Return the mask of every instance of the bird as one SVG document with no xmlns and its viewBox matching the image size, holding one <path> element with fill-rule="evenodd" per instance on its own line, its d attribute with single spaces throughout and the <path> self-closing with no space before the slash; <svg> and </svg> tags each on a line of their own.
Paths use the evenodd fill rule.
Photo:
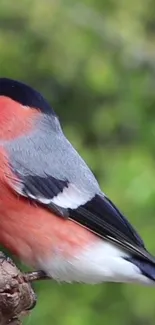
<svg viewBox="0 0 155 325">
<path fill-rule="evenodd" d="M 155 285 L 155 258 L 148 252 L 143 241 L 138 233 L 123 214 L 101 189 L 97 180 L 93 173 L 66 137 L 61 126 L 58 116 L 45 98 L 36 90 L 22 82 L 7 78 L 0 78 L 0 243 L 23 262 L 34 269 L 59 282 L 95 284 L 107 282 L 136 283 L 143 285 Z"/>
</svg>

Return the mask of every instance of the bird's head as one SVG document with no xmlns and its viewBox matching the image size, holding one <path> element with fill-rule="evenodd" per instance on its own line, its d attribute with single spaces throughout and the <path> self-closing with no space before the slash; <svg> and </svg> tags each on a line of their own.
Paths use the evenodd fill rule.
<svg viewBox="0 0 155 325">
<path fill-rule="evenodd" d="M 24 83 L 6 78 L 0 78 L 0 129 L 1 127 L 0 135 L 0 139 L 4 138 L 13 132 L 15 132 L 15 128 L 22 130 L 26 122 L 30 123 L 32 121 L 36 118 L 43 116 L 49 116 L 55 120 L 56 116 L 55 112 L 48 103 L 43 97 L 40 93 Z M 16 132 L 18 134 L 22 132 Z"/>
<path fill-rule="evenodd" d="M 4 102 L 4 97 L 6 102 L 9 99 L 18 103 L 21 105 L 21 109 L 25 107 L 27 107 L 40 110 L 42 113 L 49 114 L 55 114 L 53 110 L 52 110 L 50 106 L 40 93 L 29 86 L 21 82 L 13 80 L 6 78 L 0 78 L 0 106 L 3 99 Z"/>
</svg>

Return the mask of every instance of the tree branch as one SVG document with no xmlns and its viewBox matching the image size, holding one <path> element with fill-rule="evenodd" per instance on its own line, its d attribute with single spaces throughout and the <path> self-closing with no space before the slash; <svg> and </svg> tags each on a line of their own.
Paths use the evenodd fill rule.
<svg viewBox="0 0 155 325">
<path fill-rule="evenodd" d="M 28 314 L 28 310 L 34 307 L 36 302 L 36 296 L 34 292 L 31 287 L 30 283 L 27 282 L 24 276 L 17 268 L 10 258 L 6 258 L 3 253 L 0 252 L 0 325 L 9 325 L 7 324 L 14 325 L 21 324 L 21 316 Z"/>
</svg>

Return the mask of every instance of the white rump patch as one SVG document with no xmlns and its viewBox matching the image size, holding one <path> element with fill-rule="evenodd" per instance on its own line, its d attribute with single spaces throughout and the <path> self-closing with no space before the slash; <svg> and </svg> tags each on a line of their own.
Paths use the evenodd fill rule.
<svg viewBox="0 0 155 325">
<path fill-rule="evenodd" d="M 141 274 L 140 270 L 137 266 L 123 258 L 129 256 L 123 252 L 123 251 L 111 244 L 107 242 L 101 240 L 98 244 L 94 244 L 88 247 L 84 251 L 70 259 L 65 259 L 62 252 L 57 251 L 54 256 L 46 260 L 38 260 L 38 267 L 46 272 L 51 277 L 58 281 L 73 282 L 80 282 L 94 284 L 104 282 L 134 282 L 146 284 L 148 285 L 154 283 L 146 277 Z"/>
</svg>

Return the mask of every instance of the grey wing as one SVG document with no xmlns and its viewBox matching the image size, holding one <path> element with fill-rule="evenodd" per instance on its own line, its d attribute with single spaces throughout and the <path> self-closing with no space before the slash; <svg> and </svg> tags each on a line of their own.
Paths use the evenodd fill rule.
<svg viewBox="0 0 155 325">
<path fill-rule="evenodd" d="M 11 168 L 18 181 L 14 182 L 14 189 L 20 194 L 38 202 L 50 209 L 54 209 L 60 216 L 68 216 L 68 208 L 74 209 L 90 200 L 95 194 L 100 192 L 99 186 L 93 174 L 82 159 L 63 134 L 53 135 L 52 132 L 50 134 L 46 133 L 40 136 L 37 132 L 30 136 L 23 137 L 11 142 L 7 147 L 7 149 L 11 163 Z M 55 141 L 52 141 L 52 136 L 54 136 Z"/>
</svg>

